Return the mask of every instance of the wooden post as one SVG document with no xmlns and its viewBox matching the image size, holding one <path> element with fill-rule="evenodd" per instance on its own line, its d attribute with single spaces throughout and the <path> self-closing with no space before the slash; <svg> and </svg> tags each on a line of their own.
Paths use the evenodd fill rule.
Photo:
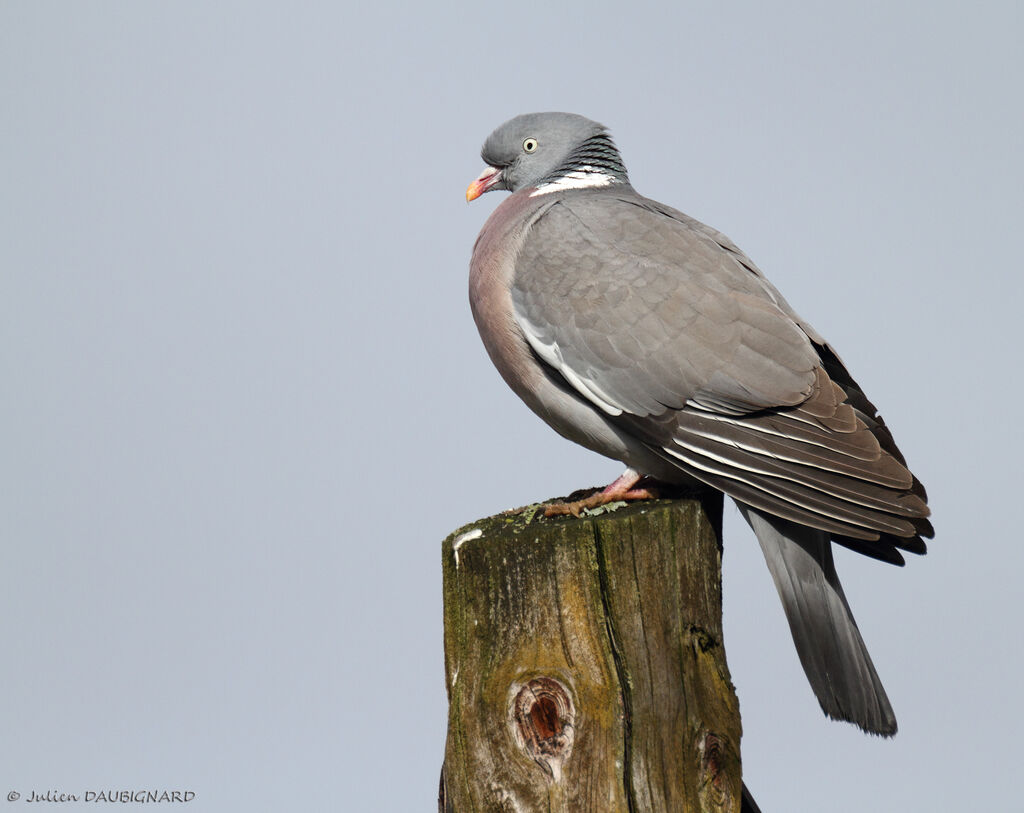
<svg viewBox="0 0 1024 813">
<path fill-rule="evenodd" d="M 544 518 L 536 507 L 475 522 L 453 533 L 443 544 L 445 661 L 450 710 L 439 803 L 442 813 L 562 811 L 735 811 L 741 811 L 740 716 L 722 645 L 720 548 L 721 497 L 701 494 L 701 499 L 649 500 L 584 518 Z"/>
</svg>

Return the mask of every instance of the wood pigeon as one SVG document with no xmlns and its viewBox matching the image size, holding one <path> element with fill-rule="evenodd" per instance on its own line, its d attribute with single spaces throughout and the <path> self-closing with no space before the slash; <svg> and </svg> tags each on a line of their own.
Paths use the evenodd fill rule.
<svg viewBox="0 0 1024 813">
<path fill-rule="evenodd" d="M 513 391 L 561 435 L 629 467 L 622 477 L 589 499 L 553 509 L 572 512 L 608 501 L 650 496 L 649 481 L 711 486 L 732 497 L 758 538 L 786 612 L 800 660 L 825 714 L 887 737 L 897 732 L 896 718 L 851 613 L 833 564 L 832 542 L 886 562 L 903 565 L 901 550 L 923 555 L 932 532 L 924 488 L 908 468 L 884 422 L 831 347 L 788 303 L 747 256 L 726 236 L 676 210 L 638 194 L 631 185 L 621 156 L 604 126 L 579 115 L 540 112 L 512 118 L 488 136 L 481 153 L 487 167 L 467 190 L 468 201 L 494 189 L 512 192 L 486 221 L 472 252 L 469 296 L 475 321 L 490 357 Z"/>
</svg>

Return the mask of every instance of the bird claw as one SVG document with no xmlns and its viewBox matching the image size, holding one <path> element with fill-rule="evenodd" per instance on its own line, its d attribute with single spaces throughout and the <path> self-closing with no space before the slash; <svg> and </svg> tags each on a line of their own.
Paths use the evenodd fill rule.
<svg viewBox="0 0 1024 813">
<path fill-rule="evenodd" d="M 545 506 L 543 515 L 547 517 L 571 515 L 578 518 L 584 510 L 591 509 L 617 501 L 629 501 L 649 499 L 655 499 L 659 496 L 656 490 L 649 488 L 632 488 L 622 491 L 616 491 L 600 490 L 586 498 L 570 502 L 553 503 Z"/>
</svg>

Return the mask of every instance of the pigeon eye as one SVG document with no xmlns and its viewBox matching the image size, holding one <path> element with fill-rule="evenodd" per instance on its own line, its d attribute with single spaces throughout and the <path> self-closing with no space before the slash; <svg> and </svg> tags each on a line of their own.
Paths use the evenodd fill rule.
<svg viewBox="0 0 1024 813">
<path fill-rule="evenodd" d="M 526 138 L 523 143 L 523 150 L 527 153 L 532 153 L 536 150 L 538 146 L 538 141 L 534 138 Z"/>
</svg>

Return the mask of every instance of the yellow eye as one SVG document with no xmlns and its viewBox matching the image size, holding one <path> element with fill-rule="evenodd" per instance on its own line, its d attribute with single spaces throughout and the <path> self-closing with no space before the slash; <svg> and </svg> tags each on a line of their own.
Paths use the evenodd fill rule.
<svg viewBox="0 0 1024 813">
<path fill-rule="evenodd" d="M 523 148 L 526 153 L 532 153 L 536 150 L 538 146 L 538 141 L 534 138 L 526 138 L 523 143 Z"/>
</svg>

